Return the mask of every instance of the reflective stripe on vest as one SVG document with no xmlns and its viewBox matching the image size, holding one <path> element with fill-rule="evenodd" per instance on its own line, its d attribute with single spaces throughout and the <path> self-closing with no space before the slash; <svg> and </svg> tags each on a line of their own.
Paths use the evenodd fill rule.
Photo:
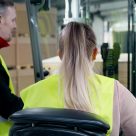
<svg viewBox="0 0 136 136">
<path fill-rule="evenodd" d="M 8 136 L 9 134 L 9 130 L 11 126 L 11 122 L 8 121 L 1 117 L 0 118 L 0 136 Z M 9 88 L 10 88 L 12 93 L 16 93 L 14 91 L 14 89 L 10 75 L 6 65 L 1 55 L 0 57 L 0 61 L 3 66 L 9 77 Z"/>
<path fill-rule="evenodd" d="M 59 76 L 57 75 L 52 75 L 45 79 L 31 86 L 30 86 L 22 91 L 21 92 L 21 97 L 23 100 L 24 104 L 24 108 L 44 107 L 60 108 L 64 108 L 64 104 L 63 95 L 60 93 L 59 88 Z M 113 114 L 112 116 L 113 110 L 113 105 L 114 87 L 114 79 L 98 75 L 95 75 L 91 80 L 95 83 L 95 87 L 90 81 L 90 86 L 91 86 L 90 91 L 90 96 L 93 107 L 95 107 L 93 112 L 96 114 L 97 114 L 103 118 L 110 126 L 110 130 L 108 132 L 107 136 L 108 136 L 111 134 L 112 130 L 112 120 Z"/>
</svg>

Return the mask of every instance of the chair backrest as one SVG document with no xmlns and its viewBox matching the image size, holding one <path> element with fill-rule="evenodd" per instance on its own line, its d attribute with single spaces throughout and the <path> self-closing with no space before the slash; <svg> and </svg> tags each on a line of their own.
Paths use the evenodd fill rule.
<svg viewBox="0 0 136 136">
<path fill-rule="evenodd" d="M 11 129 L 10 132 L 10 136 L 105 136 L 109 128 L 109 125 L 108 125 L 102 121 L 102 119 L 98 116 L 94 114 L 91 114 L 87 112 L 80 111 L 69 109 L 64 109 L 40 108 L 35 108 L 33 109 L 27 109 L 14 113 L 10 118 L 13 122 L 14 124 Z"/>
</svg>

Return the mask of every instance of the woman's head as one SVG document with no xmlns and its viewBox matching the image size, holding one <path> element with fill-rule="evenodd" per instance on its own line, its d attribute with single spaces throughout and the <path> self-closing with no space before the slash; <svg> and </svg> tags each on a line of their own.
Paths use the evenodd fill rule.
<svg viewBox="0 0 136 136">
<path fill-rule="evenodd" d="M 60 69 L 60 73 L 62 77 L 63 81 L 64 94 L 65 106 L 69 108 L 77 109 L 81 110 L 90 111 L 91 101 L 90 103 L 89 91 L 90 93 L 88 81 L 89 76 L 93 73 L 92 66 L 92 60 L 96 58 L 95 57 L 97 53 L 96 44 L 96 39 L 93 30 L 87 25 L 82 23 L 72 22 L 68 24 L 67 24 L 60 34 L 59 45 L 59 53 L 60 57 L 62 60 L 61 68 Z"/>
<path fill-rule="evenodd" d="M 85 57 L 88 57 L 88 59 L 92 59 L 92 60 L 96 58 L 93 58 L 96 53 L 95 54 L 96 50 L 96 38 L 94 33 L 92 29 L 87 25 L 82 23 L 75 22 L 71 22 L 67 24 L 62 31 L 60 35 L 59 46 L 59 51 L 61 59 L 64 53 L 65 55 L 65 52 L 68 56 L 67 52 L 69 49 L 71 53 L 69 55 L 74 57 L 78 51 L 78 50 L 82 50 L 85 54 L 84 58 Z"/>
</svg>

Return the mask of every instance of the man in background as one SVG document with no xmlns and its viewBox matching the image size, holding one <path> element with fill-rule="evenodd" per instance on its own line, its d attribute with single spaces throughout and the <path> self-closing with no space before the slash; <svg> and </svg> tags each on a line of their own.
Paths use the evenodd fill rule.
<svg viewBox="0 0 136 136">
<path fill-rule="evenodd" d="M 20 97 L 18 97 L 14 94 L 14 90 L 10 75 L 9 74 L 8 70 L 2 56 L 0 56 L 0 136 L 6 136 L 8 135 L 8 131 L 11 125 L 7 120 L 10 115 L 15 112 L 22 109 L 23 107 L 23 103 Z M 15 34 L 16 28 L 16 13 L 13 1 L 11 0 L 0 0 L 0 49 L 6 47 L 11 46 L 7 43 L 11 41 L 13 34 Z"/>
</svg>

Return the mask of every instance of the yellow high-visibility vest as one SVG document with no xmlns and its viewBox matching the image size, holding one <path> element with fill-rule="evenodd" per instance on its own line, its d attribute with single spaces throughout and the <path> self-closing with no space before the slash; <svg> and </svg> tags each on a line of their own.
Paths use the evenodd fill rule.
<svg viewBox="0 0 136 136">
<path fill-rule="evenodd" d="M 11 92 L 15 94 L 13 85 L 9 72 L 7 67 L 1 55 L 0 56 L 0 61 L 3 66 L 9 77 L 9 87 L 11 90 Z"/>
<path fill-rule="evenodd" d="M 10 121 L 8 121 L 0 116 L 0 136 L 8 136 L 9 134 L 9 130 L 11 126 L 12 125 Z M 10 88 L 12 93 L 14 93 L 14 89 L 10 75 L 6 65 L 1 55 L 0 58 L 0 62 L 3 66 L 9 77 L 9 88 Z"/>
<path fill-rule="evenodd" d="M 59 75 L 52 75 L 43 80 L 38 82 L 38 83 L 32 85 L 25 89 L 21 91 L 21 97 L 23 100 L 24 104 L 24 108 L 46 107 L 59 108 L 64 108 L 64 102 L 63 93 L 61 93 L 59 85 L 60 85 L 60 80 Z M 108 132 L 107 136 L 109 136 L 110 135 L 112 131 L 113 111 L 113 105 L 114 87 L 114 79 L 98 75 L 95 75 L 90 81 L 91 90 L 90 91 L 90 98 L 94 108 L 94 113 L 100 116 L 110 125 L 110 129 Z M 91 83 L 91 81 L 93 78 L 93 83 L 95 83 L 95 85 Z"/>
</svg>

